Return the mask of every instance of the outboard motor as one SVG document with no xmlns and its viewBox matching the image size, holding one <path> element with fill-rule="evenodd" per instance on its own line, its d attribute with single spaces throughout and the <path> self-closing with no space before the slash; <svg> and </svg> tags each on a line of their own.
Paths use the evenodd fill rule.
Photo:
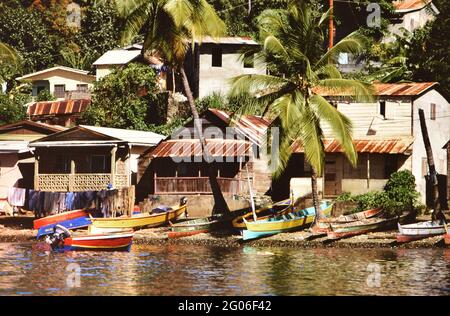
<svg viewBox="0 0 450 316">
<path fill-rule="evenodd" d="M 71 232 L 65 227 L 61 225 L 58 224 L 54 226 L 53 230 L 53 234 L 49 235 L 47 235 L 45 241 L 46 243 L 51 245 L 52 249 L 53 250 L 62 249 L 64 246 L 64 239 L 65 239 L 71 236 Z"/>
</svg>

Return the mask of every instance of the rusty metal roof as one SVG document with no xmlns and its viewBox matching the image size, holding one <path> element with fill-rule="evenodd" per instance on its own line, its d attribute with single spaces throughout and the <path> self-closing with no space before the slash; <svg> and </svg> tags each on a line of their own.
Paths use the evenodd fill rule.
<svg viewBox="0 0 450 316">
<path fill-rule="evenodd" d="M 434 86 L 438 84 L 437 82 L 425 82 L 421 83 L 376 83 L 372 85 L 375 91 L 375 95 L 380 96 L 415 96 L 419 95 Z M 329 90 L 323 87 L 317 87 L 313 89 L 314 92 L 323 96 L 350 96 L 352 95 L 351 91 L 342 90 L 338 92 Z"/>
<path fill-rule="evenodd" d="M 270 124 L 268 120 L 258 116 L 250 115 L 244 115 L 239 117 L 238 116 L 238 120 L 232 119 L 235 121 L 233 126 L 236 127 L 237 131 L 247 138 L 252 142 L 260 146 L 262 145 L 263 139 Z M 222 110 L 214 109 L 207 109 L 227 124 L 230 124 L 230 113 Z"/>
<path fill-rule="evenodd" d="M 34 116 L 57 115 L 65 115 L 79 113 L 84 112 L 90 104 L 92 100 L 84 99 L 80 99 L 76 100 L 71 100 L 53 101 L 35 102 L 28 106 L 27 113 L 30 116 Z"/>
<path fill-rule="evenodd" d="M 394 7 L 397 12 L 402 12 L 416 10 L 421 9 L 425 7 L 430 3 L 431 3 L 431 0 L 402 0 L 398 1 L 394 1 L 393 4 Z"/>
<path fill-rule="evenodd" d="M 357 139 L 353 141 L 357 152 L 360 153 L 367 153 L 390 154 L 410 154 L 411 148 L 414 141 L 412 137 L 407 137 L 403 138 L 381 139 Z M 333 139 L 325 139 L 324 142 L 325 152 L 330 153 L 334 153 L 343 152 L 337 140 Z M 301 144 L 297 142 L 293 146 L 293 153 L 304 153 L 303 148 Z"/>
<path fill-rule="evenodd" d="M 172 157 L 181 157 L 202 156 L 201 145 L 199 139 L 170 139 L 162 142 L 148 153 L 153 158 Z M 252 144 L 249 142 L 244 140 L 226 139 L 206 139 L 206 147 L 205 149 L 208 155 L 216 157 L 219 156 L 249 156 L 251 152 L 251 148 Z"/>
</svg>

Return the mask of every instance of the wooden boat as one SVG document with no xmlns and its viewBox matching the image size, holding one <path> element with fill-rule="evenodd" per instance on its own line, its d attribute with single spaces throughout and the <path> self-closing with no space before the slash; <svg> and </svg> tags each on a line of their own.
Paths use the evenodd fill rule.
<svg viewBox="0 0 450 316">
<path fill-rule="evenodd" d="M 77 229 L 87 227 L 92 224 L 91 220 L 89 217 L 85 216 L 84 217 L 80 217 L 71 219 L 56 223 L 48 224 L 50 225 L 43 226 L 38 229 L 37 237 L 35 238 L 39 239 L 42 237 L 53 233 L 55 225 L 60 225 L 68 229 L 74 230 Z"/>
<path fill-rule="evenodd" d="M 133 232 L 133 229 L 127 228 L 104 228 L 96 227 L 92 225 L 90 225 L 89 227 L 88 225 L 88 229 L 87 233 L 90 235 L 97 235 L 113 233 L 117 233 L 122 232 L 120 233 L 129 232 Z"/>
<path fill-rule="evenodd" d="M 293 231 L 301 228 L 308 224 L 312 223 L 315 217 L 315 207 L 310 207 L 305 209 L 292 211 L 285 214 L 278 215 L 255 221 L 248 221 L 244 218 L 247 230 L 243 230 L 243 241 L 277 234 L 279 233 Z M 332 208 L 332 204 L 328 201 L 323 201 L 320 206 L 321 209 L 326 216 L 330 215 Z"/>
<path fill-rule="evenodd" d="M 405 214 L 401 216 L 389 219 L 381 218 L 372 218 L 364 220 L 355 221 L 347 223 L 330 223 L 330 227 L 331 229 L 327 231 L 327 235 L 328 239 L 332 240 L 336 240 L 342 238 L 354 236 L 382 229 L 386 229 L 393 226 L 398 223 L 406 219 L 410 214 Z"/>
<path fill-rule="evenodd" d="M 330 227 L 330 223 L 346 223 L 372 218 L 378 216 L 382 214 L 382 210 L 378 208 L 374 209 L 370 209 L 368 210 L 346 215 L 342 215 L 338 217 L 323 218 L 317 221 L 315 225 L 313 226 L 311 230 L 313 234 L 318 235 L 322 234 L 326 234 Z"/>
<path fill-rule="evenodd" d="M 446 233 L 446 229 L 444 223 L 441 224 L 439 221 L 425 221 L 427 222 L 422 222 L 411 224 L 406 225 L 402 225 L 398 224 L 399 232 L 396 237 L 398 243 L 400 243 L 412 241 L 439 235 L 442 235 Z"/>
<path fill-rule="evenodd" d="M 448 233 L 444 235 L 444 241 L 446 245 L 450 245 L 450 233 Z"/>
<path fill-rule="evenodd" d="M 266 206 L 255 210 L 255 212 L 258 216 L 258 219 L 263 219 L 273 215 L 280 215 L 290 209 L 287 207 L 291 205 L 291 199 L 286 199 Z M 248 221 L 253 221 L 253 212 L 251 211 L 244 215 L 236 218 L 232 220 L 232 227 L 240 229 L 246 229 L 246 225 L 244 219 Z"/>
<path fill-rule="evenodd" d="M 154 214 L 150 213 L 142 213 L 129 217 L 103 218 L 91 218 L 92 225 L 98 228 L 125 228 L 136 229 L 146 227 L 155 227 L 164 225 L 169 223 L 169 221 L 173 221 L 186 212 L 186 199 L 181 199 L 180 204 L 160 213 L 160 212 Z M 151 212 L 153 212 L 158 209 L 156 209 Z"/>
<path fill-rule="evenodd" d="M 34 220 L 33 223 L 34 229 L 38 229 L 44 226 L 46 226 L 73 219 L 78 218 L 84 217 L 88 217 L 90 213 L 89 212 L 89 211 L 85 209 L 81 209 L 79 210 L 75 210 L 49 216 Z"/>
<path fill-rule="evenodd" d="M 74 250 L 90 250 L 113 251 L 129 251 L 131 246 L 134 233 L 132 232 L 126 233 L 115 233 L 92 235 L 87 234 L 78 236 L 72 236 L 63 239 L 62 243 L 57 244 L 59 245 L 52 246 L 53 250 L 73 251 Z"/>
<path fill-rule="evenodd" d="M 214 216 L 209 217 L 194 219 L 171 225 L 171 232 L 168 233 L 168 238 L 177 238 L 189 236 L 197 234 L 209 232 L 223 220 L 222 218 Z"/>
</svg>

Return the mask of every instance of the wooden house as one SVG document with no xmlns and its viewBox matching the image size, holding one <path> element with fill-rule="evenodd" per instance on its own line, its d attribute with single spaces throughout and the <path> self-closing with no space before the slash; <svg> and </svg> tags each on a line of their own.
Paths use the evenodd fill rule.
<svg viewBox="0 0 450 316">
<path fill-rule="evenodd" d="M 150 132 L 80 125 L 29 143 L 29 147 L 33 149 L 35 158 L 34 179 L 34 186 L 36 190 L 57 192 L 72 191 L 86 191 L 106 189 L 107 187 L 118 188 L 126 187 L 135 183 L 134 175 L 137 171 L 137 157 L 145 151 L 159 143 L 165 136 Z"/>
</svg>

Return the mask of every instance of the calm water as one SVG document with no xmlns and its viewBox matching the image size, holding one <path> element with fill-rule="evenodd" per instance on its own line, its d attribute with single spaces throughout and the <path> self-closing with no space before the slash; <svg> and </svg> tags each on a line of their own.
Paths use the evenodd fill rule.
<svg viewBox="0 0 450 316">
<path fill-rule="evenodd" d="M 450 295 L 450 249 L 389 250 L 379 249 L 375 250 L 258 248 L 246 246 L 242 248 L 226 248 L 195 246 L 147 246 L 133 245 L 131 252 L 75 252 L 57 253 L 45 252 L 40 245 L 32 243 L 0 243 L 0 295 L 277 295 Z M 67 281 L 75 280 L 72 272 L 66 268 L 80 265 L 80 287 L 69 287 Z"/>
</svg>

